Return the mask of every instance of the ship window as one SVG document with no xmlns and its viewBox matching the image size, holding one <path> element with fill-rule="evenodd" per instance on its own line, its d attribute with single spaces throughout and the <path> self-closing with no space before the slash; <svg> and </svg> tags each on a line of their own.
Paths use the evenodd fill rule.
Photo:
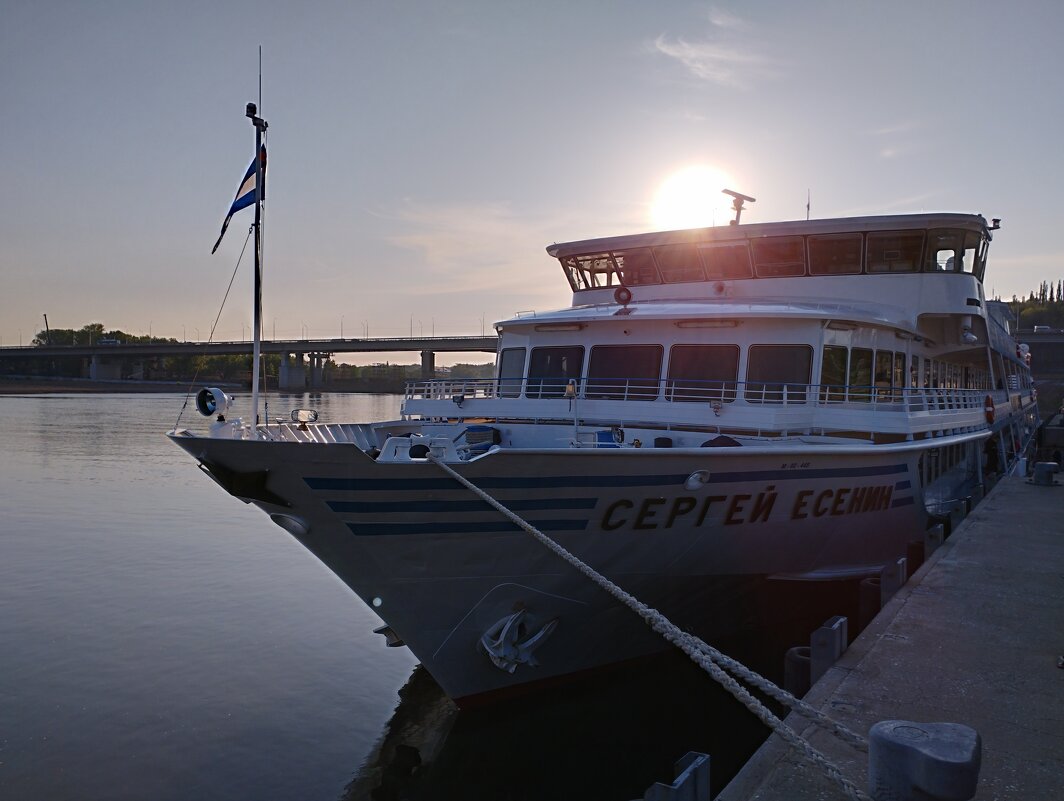
<svg viewBox="0 0 1064 801">
<path fill-rule="evenodd" d="M 873 351 L 869 349 L 859 348 L 852 348 L 849 369 L 849 399 L 853 401 L 866 402 L 870 400 L 872 379 Z"/>
<path fill-rule="evenodd" d="M 648 345 L 632 346 L 623 345 L 619 346 L 595 346 L 591 350 L 585 397 L 630 400 L 649 400 L 657 397 L 663 352 L 663 347 L 659 345 Z"/>
<path fill-rule="evenodd" d="M 613 254 L 620 275 L 625 285 L 630 286 L 653 284 L 660 284 L 661 280 L 657 272 L 651 251 L 646 248 L 641 248 Z"/>
<path fill-rule="evenodd" d="M 820 393 L 821 400 L 827 402 L 835 402 L 844 401 L 847 379 L 847 366 L 848 348 L 839 346 L 824 346 L 820 382 L 821 386 Z"/>
<path fill-rule="evenodd" d="M 892 387 L 892 381 L 894 373 L 893 365 L 894 355 L 892 351 L 877 350 L 875 354 L 874 371 L 874 383 L 877 401 L 889 401 L 893 398 Z"/>
<path fill-rule="evenodd" d="M 676 345 L 671 348 L 670 355 L 666 398 L 673 401 L 692 402 L 722 401 L 729 402 L 734 400 L 738 374 L 739 348 L 735 345 Z"/>
<path fill-rule="evenodd" d="M 529 398 L 540 398 L 563 397 L 569 380 L 574 379 L 579 383 L 583 357 L 583 347 L 577 346 L 533 348 L 531 352 L 526 393 Z"/>
<path fill-rule="evenodd" d="M 929 244 L 927 260 L 925 264 L 925 271 L 933 272 L 937 271 L 973 273 L 982 266 L 976 263 L 982 238 L 976 231 L 937 229 L 929 232 L 928 238 Z"/>
<path fill-rule="evenodd" d="M 707 280 L 713 280 L 751 278 L 752 273 L 749 249 L 744 242 L 734 244 L 710 245 L 700 245 L 698 249 L 701 253 Z"/>
<path fill-rule="evenodd" d="M 809 236 L 808 242 L 810 273 L 814 275 L 854 274 L 861 272 L 862 238 L 861 234 L 841 234 L 835 235 Z"/>
<path fill-rule="evenodd" d="M 905 370 L 906 355 L 901 352 L 896 352 L 894 356 L 894 371 L 893 376 L 894 398 L 897 402 L 903 399 L 902 390 L 906 385 Z"/>
<path fill-rule="evenodd" d="M 811 373 L 812 347 L 805 345 L 752 345 L 748 352 L 747 379 L 745 398 L 748 402 L 761 403 L 804 403 Z"/>
<path fill-rule="evenodd" d="M 524 368 L 526 348 L 506 348 L 501 351 L 499 363 L 499 397 L 518 397 L 521 392 L 522 379 L 524 374 Z"/>
<path fill-rule="evenodd" d="M 903 232 L 881 232 L 868 234 L 866 243 L 868 272 L 873 273 L 896 272 L 917 272 L 923 247 L 924 235 L 922 231 Z"/>
<path fill-rule="evenodd" d="M 771 237 L 752 241 L 754 263 L 758 277 L 800 276 L 805 274 L 805 249 L 802 237 Z"/>
<path fill-rule="evenodd" d="M 560 260 L 564 270 L 574 290 L 579 291 L 614 286 L 620 283 L 616 274 L 612 259 L 609 254 L 588 255 L 565 257 Z"/>
<path fill-rule="evenodd" d="M 654 255 L 662 277 L 666 283 L 703 281 L 704 276 L 697 248 L 694 244 L 678 244 L 674 245 L 664 245 L 654 248 Z"/>
</svg>

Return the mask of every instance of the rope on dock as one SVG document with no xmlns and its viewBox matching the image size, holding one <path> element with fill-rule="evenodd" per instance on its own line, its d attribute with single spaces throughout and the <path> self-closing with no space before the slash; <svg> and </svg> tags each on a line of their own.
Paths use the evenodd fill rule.
<svg viewBox="0 0 1064 801">
<path fill-rule="evenodd" d="M 767 726 L 821 769 L 854 801 L 871 801 L 870 797 L 844 776 L 842 770 L 788 726 L 735 679 L 729 671 L 861 751 L 868 751 L 867 740 L 718 650 L 699 638 L 684 631 L 670 621 L 660 612 L 648 606 L 596 571 L 573 554 L 430 453 L 427 458 L 452 478 L 468 489 L 616 599 L 641 617 L 652 629 L 681 650 L 754 714 Z"/>
</svg>

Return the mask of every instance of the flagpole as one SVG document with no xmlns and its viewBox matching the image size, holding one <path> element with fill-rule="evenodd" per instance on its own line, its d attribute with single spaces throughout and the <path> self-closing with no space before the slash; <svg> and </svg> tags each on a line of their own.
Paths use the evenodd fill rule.
<svg viewBox="0 0 1064 801">
<path fill-rule="evenodd" d="M 261 220 L 263 189 L 264 183 L 263 177 L 262 140 L 263 134 L 268 126 L 265 120 L 257 116 L 257 105 L 249 102 L 246 108 L 246 116 L 251 120 L 256 132 L 256 173 L 254 237 L 254 300 L 252 393 L 253 427 L 259 424 L 259 401 L 261 346 L 261 296 L 262 292 L 261 239 Z"/>
</svg>

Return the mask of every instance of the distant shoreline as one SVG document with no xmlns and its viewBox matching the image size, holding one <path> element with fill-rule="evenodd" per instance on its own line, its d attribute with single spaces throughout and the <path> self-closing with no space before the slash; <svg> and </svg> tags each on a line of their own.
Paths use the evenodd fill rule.
<svg viewBox="0 0 1064 801">
<path fill-rule="evenodd" d="M 207 386 L 216 386 L 228 392 L 243 394 L 250 394 L 250 387 L 245 384 L 204 379 L 199 380 L 193 385 L 187 381 L 154 381 L 120 380 L 103 381 L 65 377 L 21 376 L 0 376 L 0 396 L 11 395 L 137 393 L 184 393 Z M 384 381 L 375 386 L 369 382 L 342 382 L 338 381 L 319 389 L 309 389 L 304 391 L 330 393 L 401 394 L 405 391 L 402 383 Z M 270 387 L 269 392 L 276 393 L 277 389 Z"/>
</svg>

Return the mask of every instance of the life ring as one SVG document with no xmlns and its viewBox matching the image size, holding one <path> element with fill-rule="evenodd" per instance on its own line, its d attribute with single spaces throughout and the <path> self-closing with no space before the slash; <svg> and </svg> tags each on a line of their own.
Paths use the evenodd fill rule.
<svg viewBox="0 0 1064 801">
<path fill-rule="evenodd" d="M 626 306 L 632 301 L 632 293 L 626 286 L 620 286 L 615 290 L 614 297 L 617 303 L 621 305 Z"/>
<path fill-rule="evenodd" d="M 987 395 L 984 402 L 984 412 L 987 424 L 992 426 L 995 416 L 995 405 L 991 396 Z"/>
</svg>

